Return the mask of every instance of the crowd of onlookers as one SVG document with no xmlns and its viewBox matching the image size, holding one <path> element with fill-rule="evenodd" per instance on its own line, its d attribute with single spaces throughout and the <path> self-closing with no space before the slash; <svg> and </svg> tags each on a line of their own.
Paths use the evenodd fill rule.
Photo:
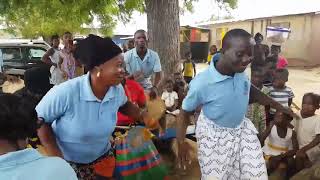
<svg viewBox="0 0 320 180">
<path fill-rule="evenodd" d="M 317 163 L 320 152 L 319 144 L 320 142 L 320 117 L 316 112 L 319 108 L 320 100 L 320 96 L 314 93 L 309 92 L 303 95 L 302 104 L 300 108 L 293 102 L 294 96 L 293 90 L 286 85 L 289 79 L 288 62 L 284 57 L 280 55 L 281 47 L 277 45 L 272 45 L 271 50 L 269 55 L 269 47 L 261 43 L 263 39 L 262 35 L 258 33 L 255 37 L 256 44 L 254 47 L 254 57 L 251 66 L 251 83 L 258 88 L 264 93 L 268 95 L 285 107 L 298 110 L 297 117 L 291 117 L 288 115 L 277 111 L 269 107 L 254 103 L 249 105 L 247 115 L 252 121 L 259 133 L 258 135 L 262 146 L 266 162 L 268 173 L 273 174 L 277 174 L 284 178 L 288 178 L 305 168 L 308 168 Z"/>
<path fill-rule="evenodd" d="M 295 118 L 271 108 L 255 103 L 249 105 L 247 116 L 254 124 L 258 132 L 258 136 L 262 146 L 269 174 L 277 173 L 284 177 L 290 177 L 303 169 L 308 168 L 320 161 L 320 116 L 315 112 L 319 109 L 320 101 L 320 96 L 314 93 L 308 92 L 303 96 L 301 108 Z M 36 137 L 35 131 L 37 127 L 36 114 L 34 107 L 51 87 L 84 74 L 85 70 L 74 53 L 74 45 L 71 33 L 66 32 L 63 36 L 64 49 L 60 50 L 59 45 L 60 41 L 59 36 L 52 36 L 52 46 L 43 57 L 43 61 L 50 66 L 50 75 L 39 68 L 27 71 L 24 78 L 24 88 L 18 91 L 13 95 L 0 95 L 0 141 L 5 138 L 10 143 L 15 143 L 17 151 L 26 146 L 17 143 L 31 137 Z M 138 66 L 131 59 L 139 58 L 156 63 L 160 63 L 158 55 L 154 52 L 150 51 L 142 57 L 135 51 L 130 51 L 134 46 L 134 42 L 130 41 L 127 46 L 123 46 L 124 56 L 126 63 L 126 77 L 122 82 L 127 97 L 129 101 L 141 108 L 145 108 L 147 99 L 145 94 L 151 93 L 150 97 L 155 91 L 163 92 L 160 96 L 166 106 L 166 112 L 175 116 L 179 114 L 179 110 L 188 89 L 188 85 L 196 74 L 196 69 L 191 52 L 186 52 L 182 70 L 173 74 L 171 78 L 162 79 L 164 90 L 158 91 L 161 78 L 154 84 L 150 84 L 150 76 L 161 72 L 161 65 L 149 68 L 148 74 L 138 73 L 133 73 Z M 285 107 L 289 108 L 293 105 L 294 94 L 292 89 L 286 85 L 289 76 L 288 61 L 280 54 L 282 46 L 272 45 L 270 51 L 268 45 L 262 44 L 263 36 L 258 33 L 254 38 L 256 43 L 254 47 L 253 60 L 251 66 L 251 83 L 263 92 Z M 49 166 L 59 168 L 60 176 L 71 168 L 61 160 L 44 158 L 42 163 L 55 162 Z M 208 58 L 209 65 L 219 60 L 220 53 L 215 46 L 211 46 Z M 131 118 L 119 112 L 117 125 L 129 125 L 135 121 Z M 146 49 L 146 45 L 138 41 L 137 48 Z M 41 157 L 34 152 L 29 152 L 36 157 Z M 0 163 L 3 155 L 0 147 Z M 25 171 L 31 170 L 26 167 L 21 169 Z M 74 176 L 74 174 L 66 172 L 70 177 Z M 8 79 L 8 82 L 18 81 Z M 141 31 L 137 36 L 145 33 Z M 11 128 L 2 128 L 9 125 Z M 50 82 L 45 80 L 50 77 Z M 11 132 L 12 129 L 20 129 Z M 8 173 L 15 170 L 11 169 Z M 37 164 L 38 168 L 42 166 Z"/>
</svg>

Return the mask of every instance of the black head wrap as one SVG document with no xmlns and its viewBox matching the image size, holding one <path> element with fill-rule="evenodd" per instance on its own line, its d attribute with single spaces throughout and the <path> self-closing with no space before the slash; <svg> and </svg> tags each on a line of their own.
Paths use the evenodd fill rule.
<svg viewBox="0 0 320 180">
<path fill-rule="evenodd" d="M 89 71 L 93 69 L 93 68 L 102 64 L 109 60 L 123 52 L 122 51 L 121 48 L 114 43 L 111 38 L 107 37 L 108 38 L 104 38 L 94 35 L 90 34 L 88 37 L 82 40 L 77 44 L 74 56 L 77 59 L 83 64 L 84 64 Z"/>
<path fill-rule="evenodd" d="M 52 86 L 49 79 L 50 75 L 48 68 L 44 67 L 35 67 L 25 71 L 24 76 L 24 78 L 25 88 L 31 92 L 35 94 L 40 94 L 45 95 L 52 87 Z"/>
</svg>

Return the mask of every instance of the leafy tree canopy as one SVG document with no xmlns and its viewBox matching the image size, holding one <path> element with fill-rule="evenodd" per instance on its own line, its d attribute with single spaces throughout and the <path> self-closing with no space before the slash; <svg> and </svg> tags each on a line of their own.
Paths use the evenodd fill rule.
<svg viewBox="0 0 320 180">
<path fill-rule="evenodd" d="M 134 10 L 142 11 L 143 6 L 142 5 L 144 0 L 99 0 L 95 1 L 89 0 L 5 0 L 0 2 L 0 15 L 2 18 L 2 23 L 7 27 L 10 32 L 20 33 L 23 37 L 27 37 L 31 38 L 39 36 L 47 37 L 53 34 L 61 34 L 66 31 L 85 33 L 93 22 L 95 16 L 100 23 L 101 21 L 101 33 L 107 35 L 111 33 L 118 20 L 127 21 Z"/>
<path fill-rule="evenodd" d="M 20 34 L 24 37 L 33 38 L 41 36 L 44 37 L 48 37 L 53 34 L 61 34 L 66 31 L 69 31 L 83 33 L 88 33 L 95 18 L 99 22 L 101 23 L 100 32 L 105 35 L 111 35 L 113 29 L 118 21 L 128 22 L 134 10 L 135 11 L 145 12 L 145 0 L 66 0 L 0 0 L 0 24 L 5 25 L 10 33 Z M 228 7 L 235 8 L 238 0 L 213 0 L 222 5 L 228 4 Z M 192 3 L 200 0 L 182 0 L 181 5 L 182 8 L 187 10 L 192 11 Z"/>
</svg>

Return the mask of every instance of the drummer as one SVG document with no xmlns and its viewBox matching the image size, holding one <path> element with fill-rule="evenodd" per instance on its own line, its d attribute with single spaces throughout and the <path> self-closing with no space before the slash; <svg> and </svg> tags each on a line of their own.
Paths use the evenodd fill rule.
<svg viewBox="0 0 320 180">
<path fill-rule="evenodd" d="M 161 81 L 161 68 L 160 59 L 157 52 L 147 48 L 148 38 L 146 31 L 142 30 L 139 30 L 134 33 L 135 48 L 128 51 L 124 54 L 124 59 L 126 63 L 126 68 L 130 75 L 130 77 L 134 79 L 141 84 L 145 91 L 150 91 L 151 88 L 154 87 L 158 88 Z M 155 80 L 153 85 L 151 81 L 151 76 L 155 73 Z"/>
<path fill-rule="evenodd" d="M 36 108 L 39 118 L 44 122 L 38 133 L 41 142 L 46 149 L 49 155 L 62 157 L 70 163 L 80 180 L 85 179 L 94 179 L 98 176 L 111 177 L 114 169 L 107 170 L 99 172 L 96 167 L 101 164 L 105 163 L 104 167 L 109 166 L 114 166 L 115 161 L 113 155 L 110 142 L 111 135 L 116 125 L 118 109 L 122 113 L 132 117 L 136 120 L 141 119 L 146 115 L 145 111 L 141 110 L 127 99 L 122 85 L 120 84 L 124 77 L 123 58 L 121 49 L 109 38 L 103 38 L 94 35 L 90 35 L 80 42 L 75 51 L 75 57 L 81 61 L 89 71 L 86 75 L 72 79 L 53 88 L 45 95 Z"/>
</svg>

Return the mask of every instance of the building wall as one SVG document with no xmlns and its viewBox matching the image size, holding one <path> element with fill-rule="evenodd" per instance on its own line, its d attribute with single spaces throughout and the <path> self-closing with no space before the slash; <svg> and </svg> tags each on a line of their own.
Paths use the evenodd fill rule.
<svg viewBox="0 0 320 180">
<path fill-rule="evenodd" d="M 308 45 L 309 45 L 312 32 L 311 33 L 311 28 L 312 16 L 308 14 L 306 15 L 289 16 L 272 18 L 270 23 L 282 23 L 289 22 L 290 26 L 291 32 L 287 41 L 282 44 L 282 55 L 286 57 L 289 61 L 297 61 L 297 63 L 300 63 L 301 61 L 306 62 L 311 61 L 310 55 L 307 50 Z M 270 42 L 268 42 L 268 46 L 269 45 L 273 44 Z"/>
<path fill-rule="evenodd" d="M 320 54 L 319 50 L 320 44 L 320 14 L 318 14 L 313 16 L 311 26 L 311 39 L 310 43 L 307 48 L 310 54 L 311 62 L 318 65 L 320 64 Z"/>
<path fill-rule="evenodd" d="M 275 23 L 280 24 L 283 26 L 289 25 L 291 32 L 287 41 L 282 44 L 282 55 L 288 59 L 290 65 L 300 65 L 307 66 L 315 64 L 320 64 L 320 54 L 316 47 L 319 47 L 320 43 L 320 23 L 320 15 L 309 14 L 297 15 L 276 17 L 261 19 L 243 21 L 210 25 L 211 33 L 211 40 L 210 44 L 217 44 L 219 48 L 222 47 L 218 43 L 220 39 L 217 36 L 217 29 L 221 28 L 225 28 L 229 30 L 236 28 L 241 28 L 245 30 L 254 35 L 259 32 L 265 37 L 265 44 L 272 45 L 272 42 L 268 42 L 266 39 L 266 27 Z"/>
<path fill-rule="evenodd" d="M 227 23 L 223 24 L 211 25 L 210 28 L 211 32 L 210 30 L 211 36 L 210 45 L 216 45 L 219 50 L 221 47 L 221 41 L 223 37 L 222 37 L 220 32 L 219 31 L 223 29 L 228 30 L 234 29 L 235 28 L 239 28 L 244 29 L 249 32 L 251 31 L 251 22 L 243 21 L 244 22 Z"/>
</svg>

